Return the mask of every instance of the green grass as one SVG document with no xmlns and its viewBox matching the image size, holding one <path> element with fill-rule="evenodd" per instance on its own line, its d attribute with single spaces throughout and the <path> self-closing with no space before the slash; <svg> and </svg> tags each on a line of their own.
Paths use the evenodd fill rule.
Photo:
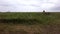
<svg viewBox="0 0 60 34">
<path fill-rule="evenodd" d="M 18 12 L 16 13 L 15 12 L 11 12 L 11 13 L 10 12 L 6 12 L 6 13 L 0 13 L 0 19 L 7 19 L 8 20 L 8 19 L 11 19 L 12 20 L 12 19 L 20 19 L 20 21 L 22 21 L 22 22 L 18 22 L 21 23 L 24 22 L 24 24 L 49 24 L 49 23 L 54 23 L 59 21 L 60 22 L 59 20 L 60 20 L 60 13 L 57 12 L 57 13 L 51 13 L 49 15 L 47 14 L 47 15 L 40 12 L 37 12 L 37 13 L 36 12 L 29 12 L 29 13 L 28 12 L 24 13 L 24 12 L 18 13 Z M 22 19 L 22 20 L 21 20 Z M 58 20 L 58 21 L 57 20 Z"/>
<path fill-rule="evenodd" d="M 33 13 L 33 12 L 32 13 L 13 13 L 14 12 L 10 13 L 10 12 L 7 12 L 7 13 L 0 13 L 0 19 L 6 19 L 8 21 L 9 20 L 17 19 L 18 20 L 16 23 L 16 24 L 12 24 L 13 22 L 5 23 L 5 22 L 0 22 L 0 34 L 18 34 L 19 33 L 19 34 L 60 34 L 60 13 L 57 12 L 51 12 L 49 15 L 48 14 L 41 13 L 39 12 L 39 13 L 37 12 L 37 13 Z M 20 20 L 21 22 L 18 22 Z M 15 23 L 15 22 L 14 22 Z"/>
</svg>

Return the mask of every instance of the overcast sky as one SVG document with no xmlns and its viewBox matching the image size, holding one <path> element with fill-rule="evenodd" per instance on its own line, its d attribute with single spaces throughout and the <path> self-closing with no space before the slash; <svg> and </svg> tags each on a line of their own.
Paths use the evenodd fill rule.
<svg viewBox="0 0 60 34">
<path fill-rule="evenodd" d="M 0 11 L 4 11 L 2 12 L 7 11 L 17 11 L 15 12 L 20 11 L 29 11 L 27 12 L 32 11 L 40 11 L 44 10 L 49 11 L 58 11 L 56 10 L 60 11 L 60 1 L 59 3 L 60 0 L 0 0 Z"/>
</svg>

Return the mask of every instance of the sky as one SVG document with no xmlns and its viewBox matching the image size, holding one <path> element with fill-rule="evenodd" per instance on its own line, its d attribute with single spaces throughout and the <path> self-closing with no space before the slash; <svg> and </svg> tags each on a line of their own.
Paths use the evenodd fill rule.
<svg viewBox="0 0 60 34">
<path fill-rule="evenodd" d="M 8 12 L 6 11 L 15 12 L 33 12 L 34 11 L 35 12 L 39 12 L 43 10 L 50 11 L 60 11 L 60 1 L 59 3 L 60 0 L 0 0 L 0 12 Z"/>
</svg>

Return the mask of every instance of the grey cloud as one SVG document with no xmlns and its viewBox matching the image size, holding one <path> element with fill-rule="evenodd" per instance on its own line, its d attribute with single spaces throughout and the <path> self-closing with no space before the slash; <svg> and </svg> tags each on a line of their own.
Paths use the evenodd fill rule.
<svg viewBox="0 0 60 34">
<path fill-rule="evenodd" d="M 23 11 L 23 10 L 29 11 L 30 9 L 32 11 L 34 10 L 34 11 L 39 11 L 39 10 L 42 10 L 41 7 L 44 1 L 44 0 L 31 0 L 31 1 L 37 1 L 38 3 L 34 4 L 34 2 L 30 4 L 28 3 L 28 4 L 25 4 L 25 3 L 18 3 L 16 2 L 17 0 L 16 1 L 15 0 L 0 0 L 0 9 L 2 12 L 3 10 L 5 11 L 5 10 L 7 11 L 10 10 L 10 11 Z M 57 2 L 57 4 L 56 3 L 55 6 L 50 8 L 50 10 L 60 10 L 60 2 Z M 52 2 L 45 2 L 45 3 L 51 3 L 52 4 Z M 28 0 L 22 0 L 28 2 Z M 47 0 L 45 0 L 45 1 L 47 1 Z M 12 3 L 11 1 L 13 1 Z M 30 0 L 29 0 L 30 1 Z M 14 2 L 15 1 L 15 2 Z M 21 1 L 20 1 L 21 2 Z M 49 9 L 49 8 L 48 8 Z"/>
<path fill-rule="evenodd" d="M 51 8 L 51 10 L 60 10 L 60 6 L 56 7 Z"/>
<path fill-rule="evenodd" d="M 8 4 L 0 4 L 0 6 L 6 6 L 4 7 L 8 6 L 6 7 L 10 6 L 14 6 L 11 4 L 12 5 Z"/>
<path fill-rule="evenodd" d="M 60 2 L 56 3 L 58 4 L 54 4 L 56 5 L 49 10 L 59 10 L 60 12 Z"/>
</svg>

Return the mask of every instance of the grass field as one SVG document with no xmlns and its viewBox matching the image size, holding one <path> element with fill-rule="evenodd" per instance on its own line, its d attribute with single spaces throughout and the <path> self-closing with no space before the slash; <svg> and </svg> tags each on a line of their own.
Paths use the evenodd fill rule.
<svg viewBox="0 0 60 34">
<path fill-rule="evenodd" d="M 20 12 L 14 13 L 15 12 L 9 13 L 11 12 L 7 12 L 5 13 L 0 13 L 0 34 L 60 34 L 60 13 L 58 12 L 51 12 L 48 14 L 49 13 L 36 12 L 30 12 L 22 13 L 24 12 L 18 13 Z"/>
</svg>

